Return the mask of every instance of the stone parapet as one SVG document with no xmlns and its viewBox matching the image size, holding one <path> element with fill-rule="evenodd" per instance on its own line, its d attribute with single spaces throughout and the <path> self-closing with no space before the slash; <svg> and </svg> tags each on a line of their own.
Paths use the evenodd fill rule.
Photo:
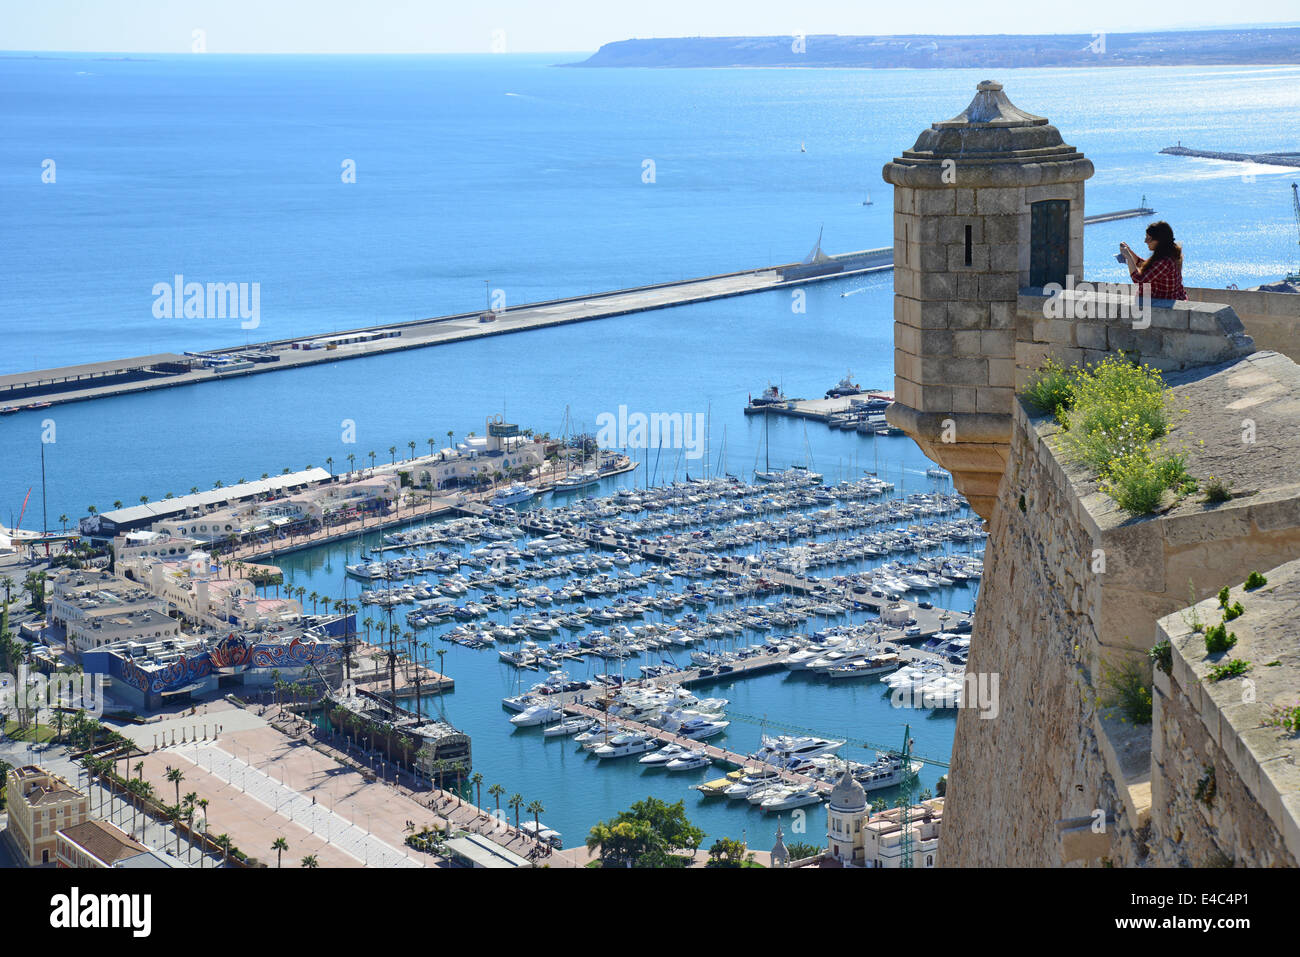
<svg viewBox="0 0 1300 957">
<path fill-rule="evenodd" d="M 1254 341 L 1257 349 L 1279 352 L 1300 363 L 1300 294 L 1272 292 L 1257 290 L 1233 290 L 1187 287 L 1185 291 L 1192 302 L 1225 304 L 1233 309 Z"/>
<path fill-rule="evenodd" d="M 1300 738 L 1276 724 L 1277 709 L 1300 705 L 1300 643 L 1296 636 L 1296 613 L 1300 606 L 1300 560 L 1267 570 L 1268 585 L 1248 593 L 1238 584 L 1230 589 L 1229 604 L 1240 602 L 1246 612 L 1227 625 L 1239 640 L 1228 653 L 1206 654 L 1203 633 L 1192 630 L 1195 622 L 1216 625 L 1223 614 L 1216 599 L 1203 602 L 1160 620 L 1157 633 L 1172 646 L 1170 675 L 1157 671 L 1153 699 L 1152 789 L 1153 805 L 1151 848 L 1154 863 L 1169 866 L 1298 866 L 1300 851 Z M 1215 682 L 1209 676 L 1210 669 L 1230 657 L 1250 663 L 1245 675 Z"/>
<path fill-rule="evenodd" d="M 1300 405 L 1300 369 L 1282 355 L 1266 353 L 1170 376 L 1175 424 L 1168 441 L 1187 455 L 1188 469 L 1199 479 L 1211 474 L 1233 484 L 1234 498 L 1212 505 L 1191 496 L 1152 516 L 1131 519 L 1098 490 L 1095 477 L 1063 455 L 1058 424 L 1013 403 L 1008 463 L 992 516 L 984 579 L 975 617 L 968 671 L 1000 674 L 1001 710 L 991 721 L 970 710 L 959 713 L 941 864 L 1062 864 L 1081 850 L 1063 839 L 1059 823 L 1100 811 L 1116 820 L 1104 856 L 1119 865 L 1175 862 L 1171 857 L 1148 859 L 1148 829 L 1172 790 L 1185 789 L 1186 781 L 1154 772 L 1151 761 L 1164 740 L 1191 741 L 1190 731 L 1152 734 L 1125 724 L 1101 707 L 1109 669 L 1144 660 L 1158 638 L 1157 621 L 1205 598 L 1254 569 L 1274 567 L 1300 555 L 1300 485 L 1293 464 L 1300 460 L 1300 434 L 1292 427 Z M 1248 801 L 1232 812 L 1243 833 L 1260 833 Z M 1245 772 L 1234 771 L 1257 805 L 1266 801 Z M 1248 414 L 1256 442 L 1243 446 L 1239 429 Z M 1017 754 L 1014 773 L 1006 770 L 1005 754 Z M 933 428 L 933 418 L 918 418 L 916 428 Z M 1252 862 L 1283 861 L 1260 852 Z M 979 771 L 995 765 L 1005 770 L 995 776 Z M 1241 839 L 1258 850 L 1258 838 Z"/>
</svg>

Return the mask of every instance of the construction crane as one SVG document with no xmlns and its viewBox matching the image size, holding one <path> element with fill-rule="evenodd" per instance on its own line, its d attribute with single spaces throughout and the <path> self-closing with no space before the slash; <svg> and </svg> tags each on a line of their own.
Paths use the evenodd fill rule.
<svg viewBox="0 0 1300 957">
<path fill-rule="evenodd" d="M 1297 242 L 1300 246 L 1300 186 L 1294 182 L 1290 185 L 1293 193 L 1293 207 L 1297 231 Z M 1296 271 L 1285 276 L 1285 281 L 1291 283 L 1300 283 L 1300 267 Z"/>
<path fill-rule="evenodd" d="M 740 712 L 728 710 L 729 718 L 776 728 L 784 731 L 821 737 L 830 736 L 867 749 L 887 753 L 894 753 L 900 755 L 903 771 L 898 801 L 900 832 L 900 867 L 913 868 L 911 807 L 918 776 L 914 766 L 918 762 L 949 769 L 948 762 L 915 754 L 912 749 L 914 742 L 910 733 L 910 724 L 904 726 L 902 749 L 895 749 L 842 734 L 834 734 L 798 726 L 779 723 Z"/>
</svg>

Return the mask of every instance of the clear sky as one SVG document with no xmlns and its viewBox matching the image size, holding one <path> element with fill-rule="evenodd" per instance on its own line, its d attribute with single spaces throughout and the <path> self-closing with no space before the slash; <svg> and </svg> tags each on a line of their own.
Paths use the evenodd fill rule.
<svg viewBox="0 0 1300 957">
<path fill-rule="evenodd" d="M 1215 0 L 1093 0 L 1075 5 L 1031 0 L 931 0 L 915 4 L 889 4 L 871 0 L 587 0 L 0 0 L 0 50 L 125 52 L 190 52 L 198 29 L 210 53 L 453 53 L 593 51 L 605 42 L 637 37 L 819 34 L 980 33 L 1093 33 L 1197 27 L 1296 21 L 1297 0 L 1254 0 L 1246 10 Z"/>
</svg>

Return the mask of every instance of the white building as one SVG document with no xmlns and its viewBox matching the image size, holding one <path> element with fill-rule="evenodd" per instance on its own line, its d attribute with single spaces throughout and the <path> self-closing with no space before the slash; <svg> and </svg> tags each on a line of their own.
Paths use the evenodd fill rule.
<svg viewBox="0 0 1300 957">
<path fill-rule="evenodd" d="M 69 651 L 76 655 L 112 642 L 129 639 L 158 640 L 179 635 L 179 623 L 167 615 L 168 603 L 139 585 L 116 577 L 106 572 L 77 570 L 63 573 L 53 578 L 47 617 L 54 628 L 62 631 Z"/>
<path fill-rule="evenodd" d="M 827 820 L 829 855 L 844 866 L 867 866 L 863 843 L 863 826 L 868 816 L 866 793 L 860 784 L 855 780 L 846 766 L 843 774 L 831 792 L 827 802 Z"/>
<path fill-rule="evenodd" d="M 848 867 L 892 868 L 901 867 L 904 851 L 903 810 L 896 807 L 871 815 L 868 811 L 865 791 L 846 769 L 827 801 L 828 858 L 835 866 Z M 934 867 L 942 818 L 943 798 L 924 801 L 910 807 L 906 834 L 910 836 L 911 866 L 917 868 Z"/>
</svg>

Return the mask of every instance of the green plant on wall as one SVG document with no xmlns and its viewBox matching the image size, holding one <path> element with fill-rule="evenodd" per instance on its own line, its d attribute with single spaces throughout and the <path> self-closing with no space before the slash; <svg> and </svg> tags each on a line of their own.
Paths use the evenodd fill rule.
<svg viewBox="0 0 1300 957">
<path fill-rule="evenodd" d="M 1168 391 L 1158 370 L 1137 364 L 1120 354 L 1090 365 L 1065 368 L 1048 359 L 1022 395 L 1033 407 L 1053 415 L 1063 428 L 1061 442 L 1065 453 L 1097 474 L 1100 488 L 1128 513 L 1136 515 L 1149 514 L 1159 507 L 1168 491 L 1180 496 L 1195 490 L 1197 484 L 1188 473 L 1185 456 L 1167 451 L 1160 440 L 1169 431 Z"/>
<path fill-rule="evenodd" d="M 1147 660 L 1129 658 L 1115 666 L 1103 662 L 1101 668 L 1101 692 L 1100 701 L 1102 706 L 1119 713 L 1123 721 L 1134 724 L 1150 724 L 1152 720 L 1152 694 L 1150 666 Z"/>
<path fill-rule="evenodd" d="M 1238 639 L 1235 633 L 1228 632 L 1225 624 L 1221 623 L 1207 629 L 1205 633 L 1205 646 L 1208 654 L 1213 654 L 1226 652 L 1236 645 Z"/>
</svg>

